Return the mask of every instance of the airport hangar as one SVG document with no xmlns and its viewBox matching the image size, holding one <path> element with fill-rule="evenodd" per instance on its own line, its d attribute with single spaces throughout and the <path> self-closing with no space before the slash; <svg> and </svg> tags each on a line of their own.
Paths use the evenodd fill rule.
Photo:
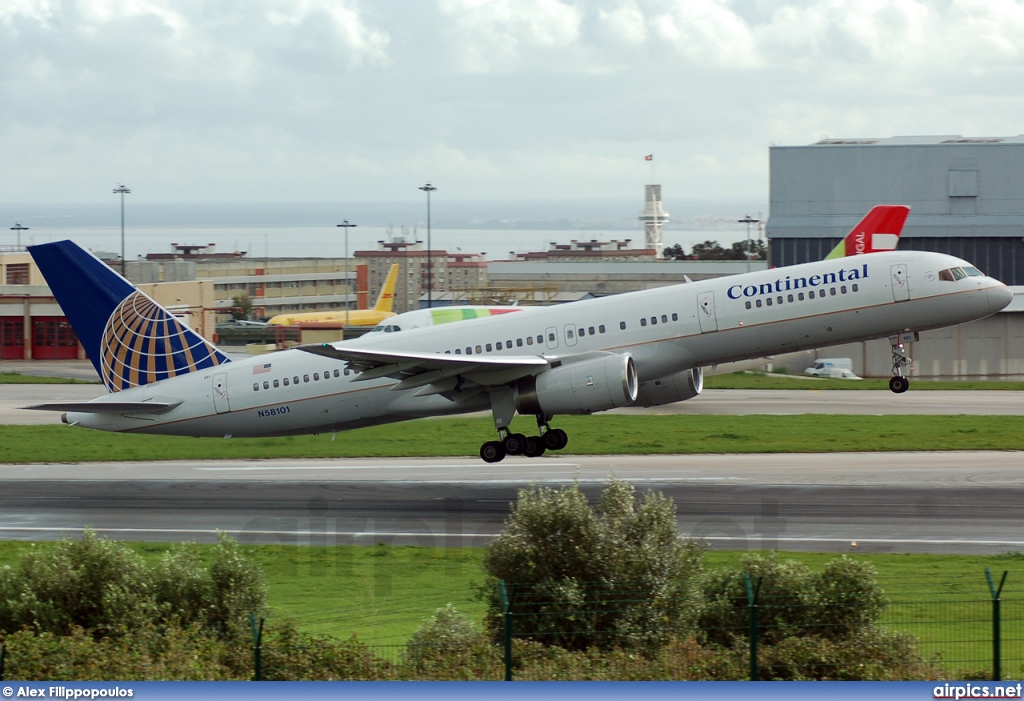
<svg viewBox="0 0 1024 701">
<path fill-rule="evenodd" d="M 1018 295 L 1007 309 L 992 317 L 963 326 L 925 333 L 908 350 L 914 361 L 910 377 L 953 379 L 1024 379 L 1024 288 L 1024 166 L 1024 134 L 1015 137 L 903 136 L 884 138 L 827 138 L 806 146 L 770 146 L 770 216 L 766 228 L 771 266 L 785 266 L 822 259 L 867 211 L 876 204 L 904 204 L 912 207 L 899 244 L 900 250 L 927 250 L 954 254 L 1014 288 Z M 819 355 L 853 358 L 855 372 L 862 376 L 888 376 L 891 364 L 889 344 L 883 339 L 825 349 Z"/>
</svg>

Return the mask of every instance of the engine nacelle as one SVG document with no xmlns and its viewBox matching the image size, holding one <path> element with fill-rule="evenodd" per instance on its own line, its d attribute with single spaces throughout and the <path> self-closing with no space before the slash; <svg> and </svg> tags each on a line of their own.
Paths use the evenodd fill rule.
<svg viewBox="0 0 1024 701">
<path fill-rule="evenodd" d="M 691 399 L 700 394 L 703 388 L 703 376 L 701 368 L 694 368 L 661 379 L 643 383 L 639 386 L 638 397 L 632 406 L 648 407 L 665 405 Z"/>
<path fill-rule="evenodd" d="M 571 414 L 588 414 L 629 405 L 636 399 L 638 388 L 637 372 L 632 357 L 627 354 L 607 353 L 600 357 L 567 364 L 551 369 L 517 384 L 514 389 L 514 398 L 517 411 L 522 414 L 549 416 Z"/>
</svg>

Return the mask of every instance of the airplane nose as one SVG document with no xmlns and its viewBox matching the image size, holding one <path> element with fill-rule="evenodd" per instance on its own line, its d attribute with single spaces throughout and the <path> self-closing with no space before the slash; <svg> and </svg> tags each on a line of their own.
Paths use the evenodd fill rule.
<svg viewBox="0 0 1024 701">
<path fill-rule="evenodd" d="M 987 296 L 991 312 L 995 313 L 1000 311 L 1009 305 L 1013 298 L 1013 293 L 1011 289 L 1004 285 L 1000 285 L 988 289 Z"/>
</svg>

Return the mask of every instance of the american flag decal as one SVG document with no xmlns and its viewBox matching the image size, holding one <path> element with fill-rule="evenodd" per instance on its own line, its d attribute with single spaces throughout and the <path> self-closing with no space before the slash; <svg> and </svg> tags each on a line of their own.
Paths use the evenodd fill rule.
<svg viewBox="0 0 1024 701">
<path fill-rule="evenodd" d="M 257 365 L 253 367 L 253 374 L 259 374 L 269 372 L 271 369 L 271 363 L 264 363 L 266 364 Z"/>
</svg>

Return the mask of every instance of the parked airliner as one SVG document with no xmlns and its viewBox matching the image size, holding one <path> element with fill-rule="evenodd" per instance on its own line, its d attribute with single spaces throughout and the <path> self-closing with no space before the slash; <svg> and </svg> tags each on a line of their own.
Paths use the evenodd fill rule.
<svg viewBox="0 0 1024 701">
<path fill-rule="evenodd" d="M 876 252 L 671 286 L 492 317 L 389 334 L 374 333 L 346 342 L 305 346 L 261 357 L 233 360 L 183 324 L 98 259 L 68 240 L 34 246 L 29 249 L 110 393 L 92 401 L 36 405 L 29 408 L 64 411 L 64 422 L 102 430 L 192 436 L 249 437 L 331 432 L 422 417 L 490 410 L 499 439 L 485 442 L 479 451 L 484 461 L 495 462 L 512 453 L 533 456 L 566 447 L 568 436 L 550 423 L 559 414 L 588 414 L 628 405 L 655 406 L 691 399 L 701 393 L 704 367 L 744 359 L 884 337 L 892 342 L 893 392 L 907 391 L 905 341 L 921 331 L 955 325 L 992 315 L 1010 304 L 1011 290 L 963 260 L 944 254 L 909 251 Z M 536 416 L 537 436 L 510 432 L 515 414 Z"/>
</svg>

